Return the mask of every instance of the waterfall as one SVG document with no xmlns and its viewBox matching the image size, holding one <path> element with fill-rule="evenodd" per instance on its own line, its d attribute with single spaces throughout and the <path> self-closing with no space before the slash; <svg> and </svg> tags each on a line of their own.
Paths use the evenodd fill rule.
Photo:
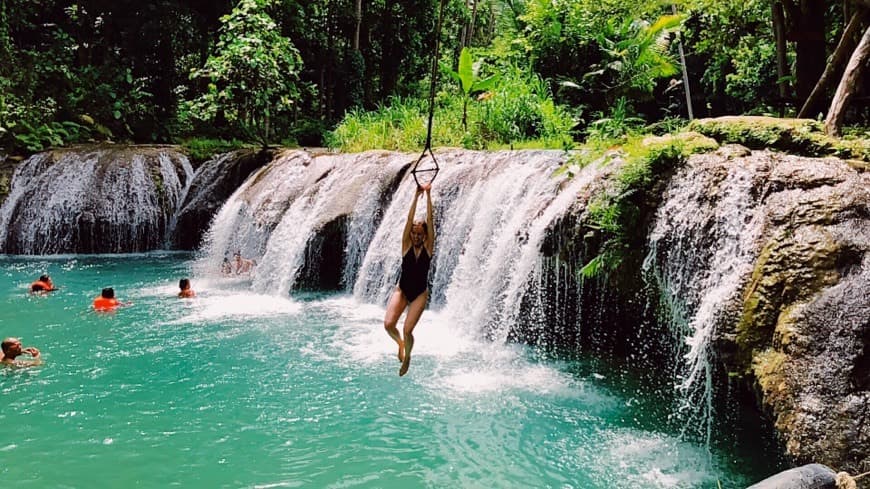
<svg viewBox="0 0 870 489">
<path fill-rule="evenodd" d="M 199 266 L 204 273 L 217 271 L 224 256 L 237 250 L 258 263 L 251 279 L 254 291 L 284 295 L 298 285 L 300 271 L 319 257 L 309 249 L 330 223 L 340 223 L 340 236 L 330 234 L 326 241 L 341 240 L 341 282 L 359 301 L 384 304 L 397 283 L 401 260 L 401 235 L 415 190 L 413 179 L 404 171 L 415 159 L 414 155 L 380 152 L 345 155 L 315 155 L 293 150 L 282 155 L 248 179 L 220 210 L 207 234 Z M 540 279 L 543 244 L 555 223 L 577 203 L 579 197 L 595 180 L 600 170 L 592 164 L 570 179 L 552 174 L 567 159 L 564 151 L 484 152 L 445 150 L 438 153 L 441 170 L 431 193 L 435 207 L 436 249 L 430 273 L 431 292 L 430 307 L 444 310 L 453 321 L 483 330 L 496 339 L 506 339 L 511 327 L 519 318 L 523 299 Z M 425 202 L 422 197 L 417 206 L 417 218 L 425 218 Z"/>
<path fill-rule="evenodd" d="M 465 153 L 463 161 L 455 161 L 447 157 L 434 187 L 433 198 L 435 206 L 436 250 L 430 275 L 432 307 L 444 309 L 452 322 L 468 326 L 470 330 L 482 330 L 495 339 L 504 340 L 518 317 L 523 296 L 528 290 L 538 263 L 542 259 L 541 246 L 551 224 L 574 204 L 581 189 L 590 183 L 596 171 L 591 165 L 571 181 L 552 173 L 565 160 L 562 152 L 531 152 Z M 415 187 L 407 180 L 399 188 L 385 214 L 382 225 L 373 237 L 354 286 L 356 298 L 382 304 L 396 285 L 401 261 L 401 235 Z M 425 206 L 422 201 L 417 207 L 418 218 L 424 218 Z"/>
<path fill-rule="evenodd" d="M 189 162 L 188 164 L 181 166 L 185 176 L 184 180 L 185 184 L 181 185 L 179 194 L 173 196 L 175 204 L 164 236 L 164 244 L 166 248 L 171 248 L 172 237 L 176 230 L 178 218 L 187 199 L 188 194 L 190 190 L 196 174 Z M 169 176 L 166 171 L 167 165 L 164 164 L 167 155 L 161 155 L 161 170 L 164 182 Z"/>
<path fill-rule="evenodd" d="M 360 262 L 366 237 L 372 234 L 378 223 L 380 200 L 400 171 L 410 163 L 409 155 L 380 152 L 343 155 L 312 155 L 303 151 L 288 151 L 251 176 L 229 199 L 216 216 L 204 240 L 204 257 L 197 266 L 203 274 L 219 270 L 222 258 L 239 251 L 244 257 L 258 262 L 252 278 L 254 291 L 285 295 L 295 286 L 298 275 L 308 259 L 315 259 L 307 253 L 309 242 L 330 223 L 342 218 L 350 219 L 347 227 L 356 233 L 341 247 L 347 250 L 347 262 Z M 343 272 L 346 281 L 353 280 L 353 267 Z"/>
<path fill-rule="evenodd" d="M 675 362 L 678 366 L 676 385 L 678 399 L 675 414 L 685 433 L 704 438 L 709 446 L 713 419 L 713 344 L 719 326 L 733 320 L 739 312 L 740 295 L 750 277 L 764 223 L 764 214 L 758 211 L 761 195 L 756 195 L 758 170 L 749 166 L 753 164 L 721 166 L 722 158 L 704 156 L 695 158 L 671 180 L 655 217 L 655 223 L 648 242 L 650 251 L 644 267 L 662 295 L 660 301 L 664 314 L 670 317 L 671 330 L 675 337 Z"/>
<path fill-rule="evenodd" d="M 194 172 L 185 156 L 171 149 L 147 147 L 96 147 L 54 151 L 37 154 L 20 164 L 13 175 L 11 192 L 0 210 L 0 252 L 19 254 L 88 253 L 146 251 L 164 247 L 173 216 L 177 211 Z"/>
</svg>

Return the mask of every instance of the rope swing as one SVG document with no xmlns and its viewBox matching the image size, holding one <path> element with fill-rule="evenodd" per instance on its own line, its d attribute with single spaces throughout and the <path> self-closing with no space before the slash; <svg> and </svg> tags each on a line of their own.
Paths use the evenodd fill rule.
<svg viewBox="0 0 870 489">
<path fill-rule="evenodd" d="M 418 187 L 422 184 L 431 184 L 437 176 L 439 170 L 439 166 L 431 147 L 432 131 L 434 112 L 434 103 L 437 77 L 438 73 L 438 61 L 440 50 L 440 40 L 443 14 L 446 0 L 441 0 L 435 32 L 435 38 L 434 49 L 431 68 L 427 135 L 423 151 L 413 166 L 411 172 Z M 427 158 L 427 151 L 432 163 L 424 162 Z M 432 174 L 429 178 L 425 179 L 426 174 Z M 424 163 L 423 167 L 420 163 Z M 424 178 L 422 182 L 420 178 Z"/>
</svg>

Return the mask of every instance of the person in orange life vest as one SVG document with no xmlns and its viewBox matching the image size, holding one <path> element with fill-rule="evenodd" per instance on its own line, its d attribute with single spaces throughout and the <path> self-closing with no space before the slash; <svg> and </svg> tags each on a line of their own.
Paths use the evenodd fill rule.
<svg viewBox="0 0 870 489">
<path fill-rule="evenodd" d="M 180 292 L 178 294 L 178 298 L 194 298 L 196 295 L 195 291 L 191 287 L 190 280 L 186 278 L 182 278 L 179 283 Z"/>
<path fill-rule="evenodd" d="M 432 184 L 426 184 L 418 187 L 413 199 L 402 236 L 402 261 L 401 274 L 398 285 L 389 300 L 384 320 L 384 326 L 389 336 L 398 344 L 398 358 L 402 363 L 399 372 L 400 376 L 406 375 L 410 364 L 411 354 L 414 343 L 413 331 L 419 320 L 426 305 L 429 294 L 428 285 L 428 274 L 434 251 L 435 232 L 433 216 L 433 208 L 430 191 Z M 427 200 L 427 221 L 414 221 L 418 198 L 425 192 Z M 408 310 L 401 335 L 395 326 L 406 306 Z"/>
<path fill-rule="evenodd" d="M 4 365 L 21 366 L 30 366 L 37 365 L 41 363 L 40 353 L 38 349 L 33 347 L 23 348 L 21 342 L 16 338 L 5 338 L 0 345 L 2 352 L 0 355 L 0 364 Z M 32 360 L 28 361 L 16 360 L 17 357 L 25 353 L 31 356 Z"/>
<path fill-rule="evenodd" d="M 101 290 L 101 295 L 94 299 L 93 304 L 93 308 L 98 311 L 110 311 L 115 309 L 119 306 L 123 304 L 115 298 L 114 288 L 105 288 Z"/>
<path fill-rule="evenodd" d="M 30 293 L 45 293 L 57 290 L 54 286 L 52 281 L 48 275 L 41 275 L 39 279 L 31 284 L 30 289 Z"/>
</svg>

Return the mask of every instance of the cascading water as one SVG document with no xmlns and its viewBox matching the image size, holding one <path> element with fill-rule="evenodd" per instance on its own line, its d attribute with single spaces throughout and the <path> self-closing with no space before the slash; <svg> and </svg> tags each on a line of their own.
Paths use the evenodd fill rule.
<svg viewBox="0 0 870 489">
<path fill-rule="evenodd" d="M 305 264 L 307 247 L 312 238 L 328 224 L 340 218 L 350 216 L 349 228 L 357 233 L 347 241 L 348 262 L 358 262 L 367 236 L 376 228 L 382 194 L 395 178 L 401 169 L 411 163 L 407 155 L 378 152 L 353 155 L 322 155 L 315 157 L 305 151 L 292 151 L 283 155 L 254 175 L 232 195 L 216 217 L 205 239 L 205 256 L 198 266 L 204 272 L 219 270 L 221 258 L 239 250 L 246 258 L 255 259 L 259 264 L 253 274 L 253 288 L 257 291 L 286 295 L 296 284 L 297 275 Z M 346 277 L 352 277 L 352 271 L 344 273 Z"/>
<path fill-rule="evenodd" d="M 436 223 L 437 240 L 431 280 L 433 306 L 444 309 L 454 322 L 469 326 L 470 330 L 482 329 L 489 335 L 504 340 L 518 316 L 523 295 L 527 292 L 532 274 L 541 258 L 540 248 L 550 225 L 570 208 L 582 188 L 593 180 L 597 168 L 590 166 L 568 183 L 564 177 L 553 177 L 552 173 L 564 160 L 564 154 L 557 152 L 524 153 L 520 160 L 514 152 L 474 153 L 474 159 L 453 163 L 448 156 L 435 187 Z M 412 185 L 402 185 L 386 213 L 383 224 L 374 237 L 354 288 L 357 298 L 382 303 L 395 285 L 399 271 L 401 234 L 414 189 Z M 422 217 L 425 207 L 418 203 L 418 214 Z"/>
<path fill-rule="evenodd" d="M 741 165 L 731 165 L 725 173 L 706 156 L 696 158 L 672 179 L 656 216 L 653 230 L 649 237 L 649 253 L 644 267 L 661 292 L 660 304 L 665 314 L 669 316 L 676 350 L 678 404 L 675 415 L 683 426 L 684 434 L 702 437 L 709 447 L 713 421 L 713 344 L 719 325 L 735 316 L 740 294 L 751 274 L 764 221 L 763 213 L 757 211 L 757 203 L 761 197 L 752 191 L 760 187 L 752 179 L 759 173 Z"/>
<path fill-rule="evenodd" d="M 171 149 L 140 147 L 106 148 L 62 150 L 37 154 L 18 165 L 12 180 L 12 190 L 0 210 L 0 251 L 15 254 L 46 254 L 72 252 L 86 253 L 143 251 L 164 248 L 172 217 L 178 209 L 194 172 L 185 156 Z"/>
<path fill-rule="evenodd" d="M 310 242 L 328 223 L 345 218 L 342 281 L 363 302 L 384 303 L 397 281 L 400 261 L 401 234 L 415 189 L 408 175 L 395 187 L 402 170 L 414 160 L 410 155 L 376 152 L 353 155 L 322 155 L 315 157 L 297 150 L 283 155 L 251 178 L 232 196 L 217 216 L 206 238 L 205 255 L 199 266 L 212 273 L 220 268 L 220 259 L 236 250 L 258 261 L 252 284 L 255 291 L 285 294 L 295 287 L 300 271 L 312 257 L 306 253 Z M 436 251 L 431 272 L 432 306 L 446 311 L 453 321 L 479 329 L 503 341 L 519 316 L 524 295 L 535 286 L 535 273 L 540 273 L 541 247 L 552 225 L 570 209 L 584 189 L 593 183 L 599 170 L 592 164 L 571 180 L 552 174 L 565 160 L 565 153 L 556 151 L 516 152 L 485 153 L 447 150 L 438 155 L 442 168 L 433 190 L 437 236 Z M 421 199 L 417 206 L 418 218 L 424 217 L 426 203 Z"/>
</svg>

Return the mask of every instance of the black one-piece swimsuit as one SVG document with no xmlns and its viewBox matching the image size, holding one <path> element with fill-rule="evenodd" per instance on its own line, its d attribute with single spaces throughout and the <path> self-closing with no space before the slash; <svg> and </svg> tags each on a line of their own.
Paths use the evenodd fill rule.
<svg viewBox="0 0 870 489">
<path fill-rule="evenodd" d="M 415 254 L 413 245 L 404 256 L 402 262 L 401 277 L 400 275 L 399 286 L 406 299 L 410 303 L 414 300 L 428 288 L 428 275 L 431 259 L 425 247 L 422 248 L 418 258 Z"/>
</svg>

